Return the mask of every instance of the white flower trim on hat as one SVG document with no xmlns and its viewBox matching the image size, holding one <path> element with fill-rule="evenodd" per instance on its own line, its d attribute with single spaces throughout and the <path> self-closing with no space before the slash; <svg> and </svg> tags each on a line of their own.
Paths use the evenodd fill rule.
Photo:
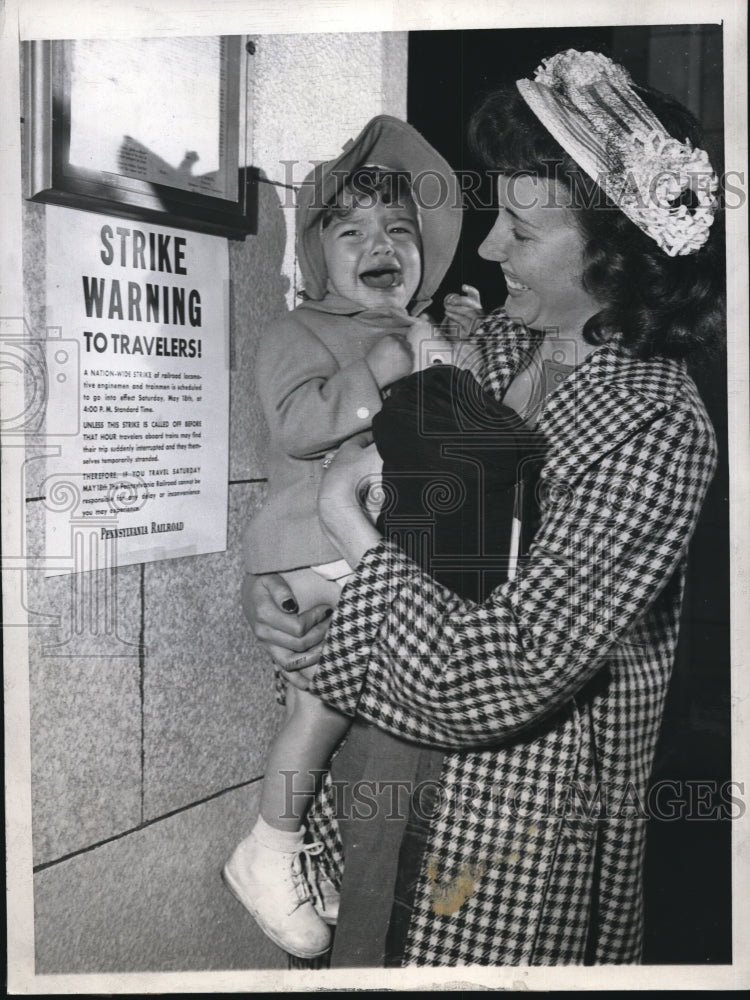
<svg viewBox="0 0 750 1000">
<path fill-rule="evenodd" d="M 543 61 L 536 71 L 534 80 L 517 80 L 519 93 L 549 132 L 624 213 L 671 257 L 696 252 L 706 243 L 717 207 L 718 180 L 705 151 L 671 137 L 634 90 L 632 79 L 625 69 L 600 53 L 569 49 Z M 694 208 L 673 204 L 689 189 L 694 193 Z"/>
<path fill-rule="evenodd" d="M 572 86 L 581 87 L 595 83 L 606 78 L 614 85 L 625 87 L 633 87 L 633 82 L 627 70 L 601 53 L 589 51 L 585 53 L 575 49 L 568 49 L 542 61 L 535 74 L 535 81 L 554 88 Z"/>
</svg>

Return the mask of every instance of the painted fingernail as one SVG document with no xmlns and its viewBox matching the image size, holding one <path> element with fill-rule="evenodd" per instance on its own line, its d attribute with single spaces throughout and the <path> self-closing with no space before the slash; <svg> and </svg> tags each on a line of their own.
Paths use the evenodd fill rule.
<svg viewBox="0 0 750 1000">
<path fill-rule="evenodd" d="M 284 611 L 290 613 L 296 613 L 298 609 L 297 603 L 292 598 L 288 598 L 282 602 L 281 606 Z"/>
<path fill-rule="evenodd" d="M 323 618 L 325 619 L 329 618 L 332 614 L 333 612 L 333 608 L 327 608 L 324 613 Z"/>
</svg>

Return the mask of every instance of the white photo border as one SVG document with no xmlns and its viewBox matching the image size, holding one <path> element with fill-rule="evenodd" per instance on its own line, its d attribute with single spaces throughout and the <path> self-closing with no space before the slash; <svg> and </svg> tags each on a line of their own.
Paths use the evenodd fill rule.
<svg viewBox="0 0 750 1000">
<path fill-rule="evenodd" d="M 457 7 L 449 0 L 395 0 L 367 5 L 355 0 L 299 0 L 294 5 L 272 0 L 153 0 L 149 4 L 103 4 L 98 0 L 7 0 L 0 11 L 2 84 L 0 132 L 3 138 L 0 191 L 3 223 L 0 317 L 23 316 L 21 269 L 21 163 L 17 122 L 19 103 L 18 40 L 66 37 L 73 7 L 78 37 L 238 33 L 295 33 L 303 23 L 307 32 L 329 32 L 510 27 L 554 27 L 583 25 L 717 23 L 724 24 L 724 90 L 727 164 L 747 175 L 747 13 L 743 0 L 695 0 L 689 6 L 675 0 L 653 0 L 637 9 L 630 0 L 571 0 L 562 7 L 545 0 L 469 0 Z M 304 991 L 324 988 L 469 990 L 474 989 L 735 989 L 750 986 L 747 942 L 750 937 L 750 817 L 735 822 L 733 832 L 733 965 L 725 966 L 554 967 L 454 968 L 364 970 L 153 973 L 36 976 L 34 972 L 33 902 L 31 885 L 29 688 L 26 667 L 29 652 L 23 627 L 4 631 L 7 842 L 8 968 L 7 990 L 11 994 L 162 993 Z M 750 507 L 750 420 L 748 416 L 748 249 L 747 201 L 727 216 L 729 329 L 728 358 L 729 455 L 731 519 L 732 777 L 750 789 L 750 752 L 748 733 L 750 627 L 747 616 L 750 581 L 747 512 Z M 4 541 L 18 530 L 20 513 L 3 502 L 2 523 Z M 12 484 L 3 481 L 4 502 Z"/>
</svg>

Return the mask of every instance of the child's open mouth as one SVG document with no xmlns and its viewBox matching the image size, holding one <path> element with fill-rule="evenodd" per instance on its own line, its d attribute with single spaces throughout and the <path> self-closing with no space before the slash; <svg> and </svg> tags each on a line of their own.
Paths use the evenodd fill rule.
<svg viewBox="0 0 750 1000">
<path fill-rule="evenodd" d="M 386 267 L 367 270 L 359 275 L 360 280 L 369 287 L 382 289 L 400 286 L 403 282 L 402 273 L 398 268 L 392 267 Z"/>
</svg>

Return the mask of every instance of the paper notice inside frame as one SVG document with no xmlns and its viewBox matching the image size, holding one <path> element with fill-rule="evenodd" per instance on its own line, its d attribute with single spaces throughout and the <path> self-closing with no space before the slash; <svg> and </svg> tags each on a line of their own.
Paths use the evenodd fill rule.
<svg viewBox="0 0 750 1000">
<path fill-rule="evenodd" d="M 237 138 L 224 123 L 235 120 L 238 108 L 228 105 L 229 91 L 224 50 L 226 40 L 218 37 L 77 40 L 73 43 L 70 91 L 70 164 L 94 170 L 230 200 L 237 199 Z"/>
<path fill-rule="evenodd" d="M 51 446 L 42 491 L 46 516 L 46 575 L 221 551 L 226 548 L 228 471 L 228 247 L 223 238 L 47 206 L 47 378 L 46 439 Z"/>
</svg>

